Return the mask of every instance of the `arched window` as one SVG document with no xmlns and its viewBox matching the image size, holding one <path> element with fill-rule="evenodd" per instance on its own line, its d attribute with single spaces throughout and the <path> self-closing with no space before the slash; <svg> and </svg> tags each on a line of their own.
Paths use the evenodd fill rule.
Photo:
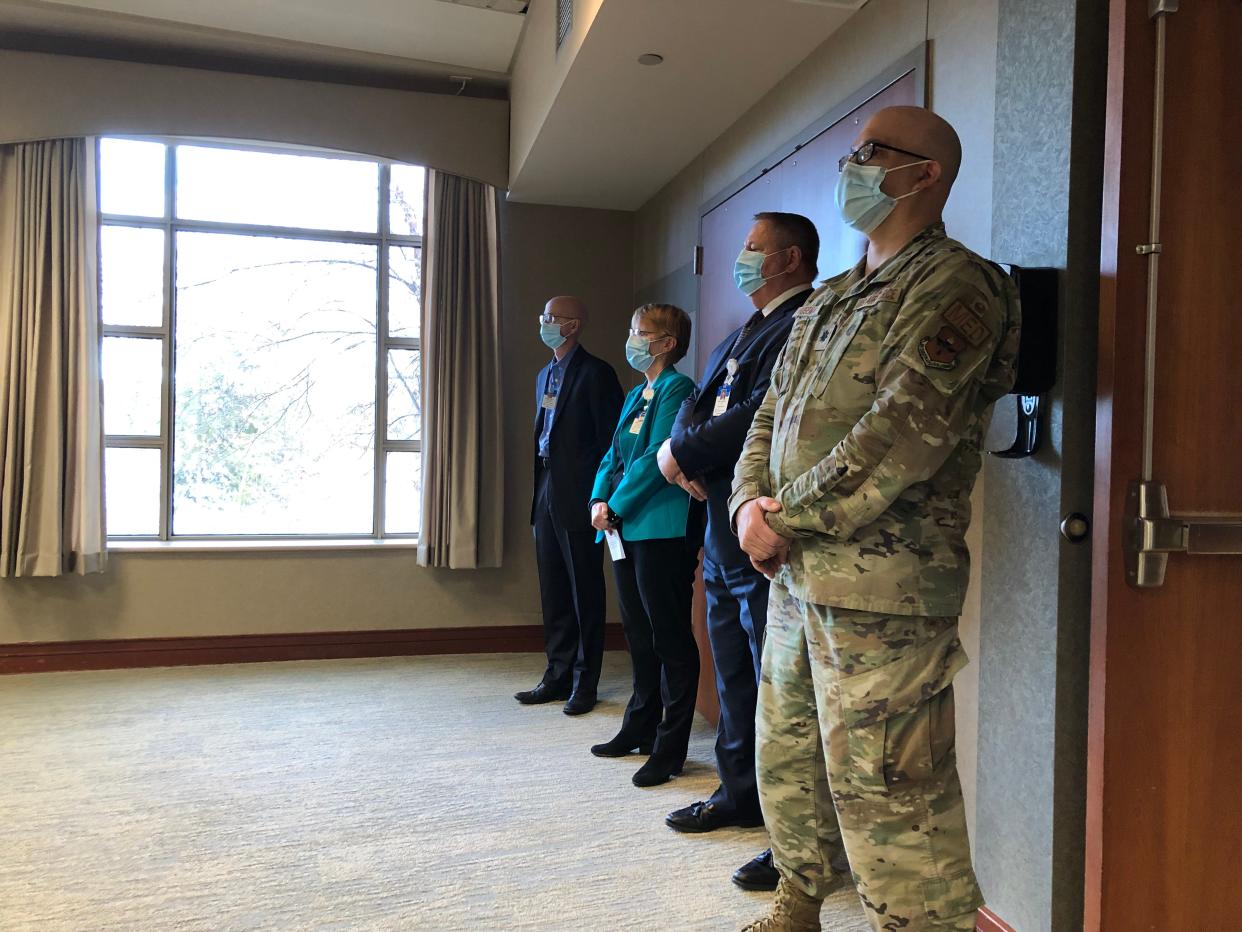
<svg viewBox="0 0 1242 932">
<path fill-rule="evenodd" d="M 99 154 L 107 524 L 110 539 L 401 537 L 418 534 L 421 476 L 420 295 L 425 179 L 424 168 L 307 149 L 168 139 L 103 138 Z"/>
</svg>

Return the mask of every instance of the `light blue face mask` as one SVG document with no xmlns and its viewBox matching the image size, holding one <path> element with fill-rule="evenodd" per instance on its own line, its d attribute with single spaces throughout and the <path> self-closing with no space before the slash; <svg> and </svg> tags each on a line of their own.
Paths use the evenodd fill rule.
<svg viewBox="0 0 1242 932">
<path fill-rule="evenodd" d="M 761 270 L 762 266 L 766 258 L 784 250 L 778 250 L 772 253 L 765 254 L 754 250 L 743 249 L 739 254 L 735 262 L 734 275 L 735 282 L 739 290 L 747 296 L 752 295 L 764 285 L 769 279 L 777 276 L 763 277 Z"/>
<path fill-rule="evenodd" d="M 653 354 L 649 352 L 650 342 L 635 334 L 631 334 L 628 338 L 626 344 L 626 358 L 631 367 L 640 372 L 646 372 L 654 362 L 656 357 L 665 353 Z"/>
<path fill-rule="evenodd" d="M 565 343 L 566 338 L 562 333 L 562 325 L 554 321 L 549 322 L 541 322 L 540 327 L 540 335 L 543 342 L 549 349 L 555 350 Z"/>
<path fill-rule="evenodd" d="M 924 164 L 931 160 L 920 160 L 889 169 L 876 165 L 862 165 L 852 161 L 846 162 L 839 175 L 835 191 L 835 201 L 842 218 L 847 225 L 864 234 L 868 234 L 878 227 L 892 213 L 898 201 L 918 193 L 913 191 L 895 198 L 883 192 L 881 185 L 888 172 Z"/>
</svg>

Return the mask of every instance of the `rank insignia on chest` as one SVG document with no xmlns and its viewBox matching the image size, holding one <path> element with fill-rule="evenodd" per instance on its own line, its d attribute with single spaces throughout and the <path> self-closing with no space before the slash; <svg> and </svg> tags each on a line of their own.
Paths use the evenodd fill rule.
<svg viewBox="0 0 1242 932">
<path fill-rule="evenodd" d="M 930 368 L 948 371 L 957 367 L 957 358 L 967 345 L 967 341 L 957 330 L 946 324 L 935 335 L 922 339 L 919 345 L 919 353 L 923 362 Z"/>
</svg>

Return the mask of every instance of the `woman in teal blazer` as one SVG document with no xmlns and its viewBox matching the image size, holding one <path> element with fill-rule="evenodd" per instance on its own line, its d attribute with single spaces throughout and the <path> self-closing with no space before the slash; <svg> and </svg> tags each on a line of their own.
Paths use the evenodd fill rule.
<svg viewBox="0 0 1242 932">
<path fill-rule="evenodd" d="M 698 546 L 686 536 L 692 507 L 687 492 L 665 480 L 657 463 L 657 451 L 670 434 L 681 403 L 694 391 L 694 381 L 672 368 L 687 353 L 692 323 L 684 311 L 673 305 L 647 304 L 634 312 L 626 359 L 647 378 L 627 395 L 613 440 L 597 472 L 591 501 L 592 523 L 600 532 L 617 532 L 625 555 L 613 563 L 623 624 L 633 664 L 633 691 L 617 736 L 590 749 L 596 756 L 619 757 L 638 749 L 651 757 L 632 777 L 636 786 L 654 786 L 665 782 L 683 767 L 692 723 L 699 672 L 698 650 L 691 629 L 691 605 Z"/>
</svg>

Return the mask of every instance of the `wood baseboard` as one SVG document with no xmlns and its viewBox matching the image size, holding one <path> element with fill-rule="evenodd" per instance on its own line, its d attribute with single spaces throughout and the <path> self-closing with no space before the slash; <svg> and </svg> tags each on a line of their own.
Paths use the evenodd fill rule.
<svg viewBox="0 0 1242 932">
<path fill-rule="evenodd" d="M 544 646 L 543 628 L 539 625 L 417 629 L 339 632 L 127 639 L 0 644 L 0 674 L 12 674 L 235 663 L 480 653 L 543 652 Z M 626 649 L 620 624 L 608 624 L 605 635 L 605 649 Z"/>
<path fill-rule="evenodd" d="M 977 932 L 1015 932 L 1015 930 L 1001 919 L 987 907 L 983 907 L 978 911 L 976 928 Z"/>
</svg>

